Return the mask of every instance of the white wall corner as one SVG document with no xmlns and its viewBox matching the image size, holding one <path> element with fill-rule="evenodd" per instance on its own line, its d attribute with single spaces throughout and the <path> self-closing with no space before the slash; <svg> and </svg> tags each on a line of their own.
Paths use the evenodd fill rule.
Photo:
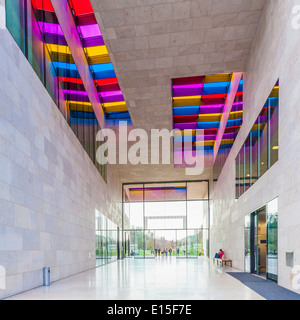
<svg viewBox="0 0 300 320">
<path fill-rule="evenodd" d="M 0 29 L 6 29 L 6 15 L 5 4 L 5 0 L 0 0 Z"/>
</svg>

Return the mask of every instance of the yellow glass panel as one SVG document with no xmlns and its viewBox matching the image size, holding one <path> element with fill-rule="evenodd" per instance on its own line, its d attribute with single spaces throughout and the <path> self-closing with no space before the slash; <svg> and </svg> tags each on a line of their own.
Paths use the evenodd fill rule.
<svg viewBox="0 0 300 320">
<path fill-rule="evenodd" d="M 111 62 L 107 49 L 108 48 L 104 45 L 102 46 L 91 47 L 85 48 L 87 54 L 89 58 L 89 63 L 92 64 L 110 63 Z"/>
<path fill-rule="evenodd" d="M 279 86 L 275 86 L 270 96 L 271 97 L 278 97 L 279 95 Z"/>
<path fill-rule="evenodd" d="M 110 112 L 115 112 L 128 111 L 127 107 L 126 102 L 116 102 L 112 103 L 105 103 L 103 104 L 103 108 L 105 113 Z"/>
<path fill-rule="evenodd" d="M 47 46 L 50 52 L 55 52 L 65 54 L 70 54 L 71 56 L 71 52 L 68 46 L 59 45 L 53 44 L 47 44 Z"/>
<path fill-rule="evenodd" d="M 229 118 L 229 120 L 241 118 L 243 115 L 243 111 L 234 111 L 236 112 L 231 112 Z"/>
<path fill-rule="evenodd" d="M 220 113 L 218 114 L 207 114 L 199 115 L 198 120 L 199 122 L 214 121 L 220 121 L 222 114 Z"/>
<path fill-rule="evenodd" d="M 210 140 L 206 141 L 197 141 L 192 144 L 197 147 L 206 146 L 214 146 L 215 141 L 213 140 Z"/>
<path fill-rule="evenodd" d="M 104 55 L 108 55 L 108 51 L 106 46 L 104 45 L 102 46 L 98 46 L 85 48 L 85 49 L 87 53 L 90 57 Z"/>
<path fill-rule="evenodd" d="M 69 101 L 71 102 L 68 102 L 69 109 L 72 111 L 92 112 L 93 112 L 93 109 L 91 103 L 85 102 Z"/>
<path fill-rule="evenodd" d="M 209 75 L 205 76 L 204 81 L 204 83 L 222 82 L 226 82 L 231 81 L 231 74 L 229 73 L 225 73 L 223 74 Z"/>
<path fill-rule="evenodd" d="M 173 105 L 174 107 L 187 106 L 195 106 L 200 105 L 201 100 L 201 96 L 188 96 L 184 97 L 174 97 L 173 100 Z"/>
<path fill-rule="evenodd" d="M 223 141 L 222 139 L 221 145 L 232 144 L 234 143 L 234 139 L 224 139 Z"/>
</svg>

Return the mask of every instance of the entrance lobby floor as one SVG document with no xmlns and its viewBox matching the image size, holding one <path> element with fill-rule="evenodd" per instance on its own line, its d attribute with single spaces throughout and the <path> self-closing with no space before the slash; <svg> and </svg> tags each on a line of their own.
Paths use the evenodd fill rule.
<svg viewBox="0 0 300 320">
<path fill-rule="evenodd" d="M 237 270 L 229 267 L 220 268 L 213 265 L 213 262 L 205 258 L 193 259 L 177 259 L 173 257 L 161 257 L 156 259 L 138 259 L 130 258 L 116 262 L 52 283 L 50 287 L 42 287 L 11 297 L 10 300 L 224 300 L 264 300 L 264 298 L 253 291 L 225 272 L 237 272 Z"/>
</svg>

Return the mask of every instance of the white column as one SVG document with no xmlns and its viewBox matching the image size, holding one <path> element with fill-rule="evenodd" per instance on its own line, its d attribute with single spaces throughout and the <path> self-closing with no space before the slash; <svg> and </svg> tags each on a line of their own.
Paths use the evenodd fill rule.
<svg viewBox="0 0 300 320">
<path fill-rule="evenodd" d="M 5 4 L 5 0 L 0 0 L 0 29 L 6 29 L 6 17 Z"/>
</svg>

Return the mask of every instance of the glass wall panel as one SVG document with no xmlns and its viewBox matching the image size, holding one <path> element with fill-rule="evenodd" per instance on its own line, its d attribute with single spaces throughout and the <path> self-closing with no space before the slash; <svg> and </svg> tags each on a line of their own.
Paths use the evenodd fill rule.
<svg viewBox="0 0 300 320">
<path fill-rule="evenodd" d="M 83 103 L 89 103 L 88 98 L 78 72 L 73 70 L 77 68 L 76 67 L 68 46 L 50 1 L 22 0 L 6 0 L 6 18 L 7 28 L 13 37 L 53 100 L 71 127 L 94 164 L 105 181 L 107 176 L 106 165 L 99 164 L 96 160 L 96 152 L 100 143 L 95 142 L 97 133 L 100 129 L 92 107 L 88 108 L 84 107 Z"/>
<path fill-rule="evenodd" d="M 235 178 L 236 176 L 235 183 L 236 198 L 237 200 L 240 196 L 240 154 L 238 154 L 238 155 L 235 162 Z"/>
<path fill-rule="evenodd" d="M 28 14 L 27 20 L 28 30 L 28 60 L 31 65 L 41 81 L 44 82 L 44 52 L 45 48 L 42 37 L 39 27 L 38 23 L 35 18 L 33 9 L 31 5 L 29 0 L 28 2 L 29 5 L 27 10 Z"/>
<path fill-rule="evenodd" d="M 7 28 L 10 32 L 13 37 L 24 54 L 25 54 L 26 40 L 26 6 L 25 8 L 26 2 L 23 1 L 25 0 L 6 0 L 6 24 Z"/>
<path fill-rule="evenodd" d="M 98 211 L 96 211 L 95 216 L 95 224 L 96 230 L 95 234 L 96 248 L 96 265 L 97 267 L 114 261 L 118 259 L 118 226 Z"/>
<path fill-rule="evenodd" d="M 162 256 L 164 251 L 167 252 L 167 257 L 168 256 L 176 256 L 176 230 L 167 230 L 157 231 L 156 229 L 155 234 L 155 251 L 157 252 L 156 256 L 162 255 L 160 256 Z"/>
<path fill-rule="evenodd" d="M 278 134 L 279 118 L 279 106 L 278 89 L 274 89 L 273 95 L 272 96 L 269 100 L 270 123 L 270 167 L 278 161 L 279 147 L 279 138 Z"/>
<path fill-rule="evenodd" d="M 144 258 L 144 254 L 145 254 L 144 250 L 145 246 L 145 241 L 144 234 L 143 230 L 137 230 L 135 231 L 131 231 L 130 234 L 130 256 L 137 258 Z"/>
<path fill-rule="evenodd" d="M 253 128 L 250 134 L 251 136 L 251 163 L 252 167 L 251 174 L 251 185 L 253 185 L 258 179 L 258 160 L 259 162 L 258 155 L 258 146 L 259 142 L 258 137 L 258 125 L 256 124 Z"/>
<path fill-rule="evenodd" d="M 155 231 L 151 230 L 150 230 L 146 232 L 145 233 L 145 257 L 154 257 L 155 255 Z"/>
<path fill-rule="evenodd" d="M 124 230 L 126 230 L 130 229 L 130 203 L 123 203 L 123 224 Z"/>
<path fill-rule="evenodd" d="M 197 200 L 208 199 L 208 183 L 207 181 L 204 181 L 200 182 L 188 182 L 187 185 L 187 200 Z"/>
<path fill-rule="evenodd" d="M 279 139 L 278 131 L 279 119 L 279 80 L 278 80 L 266 102 L 243 146 L 236 160 L 236 200 L 253 185 L 266 171 L 272 167 L 272 165 L 278 161 Z"/>
<path fill-rule="evenodd" d="M 107 245 L 108 257 L 108 261 L 111 262 L 117 260 L 118 256 L 117 257 L 118 233 L 117 227 L 112 221 L 108 220 L 107 225 Z"/>
<path fill-rule="evenodd" d="M 261 177 L 268 169 L 268 132 L 269 128 L 268 121 L 268 109 L 263 109 L 259 117 L 259 138 L 260 142 L 259 147 L 259 155 L 260 159 L 259 168 L 260 168 L 259 173 L 259 177 Z"/>
<path fill-rule="evenodd" d="M 251 137 L 249 136 L 244 146 L 245 156 L 245 192 L 250 188 L 251 184 Z"/>
<path fill-rule="evenodd" d="M 187 243 L 188 257 L 197 257 L 198 259 L 200 248 L 199 250 L 200 243 L 199 239 L 203 237 L 200 236 L 200 231 L 196 230 L 188 230 L 187 235 Z"/>
<path fill-rule="evenodd" d="M 132 185 L 124 185 L 123 208 L 123 217 L 124 233 L 130 233 L 130 255 L 136 257 L 152 257 L 162 256 L 175 257 L 198 257 L 208 252 L 209 204 L 209 200 L 187 200 L 187 184 L 189 184 L 189 191 L 190 198 L 200 199 L 208 197 L 208 183 L 206 180 L 204 183 L 190 182 L 150 184 Z M 133 200 L 140 200 L 140 202 L 129 202 Z M 148 201 L 142 201 L 142 199 L 148 199 Z M 203 190 L 206 185 L 207 191 Z"/>
<path fill-rule="evenodd" d="M 145 202 L 144 207 L 145 205 L 145 229 L 186 229 L 186 202 L 177 201 L 179 202 Z"/>
<path fill-rule="evenodd" d="M 184 229 L 184 222 L 183 218 L 179 217 L 175 218 L 168 217 L 170 218 L 151 218 L 153 219 L 148 218 L 147 221 L 147 228 L 159 230 L 160 229 Z"/>
<path fill-rule="evenodd" d="M 200 256 L 209 256 L 209 229 L 202 229 L 199 233 L 199 244 Z"/>
<path fill-rule="evenodd" d="M 187 257 L 187 231 L 183 230 L 182 231 L 178 230 L 177 231 L 176 235 L 177 237 L 177 243 L 176 247 L 177 257 Z"/>
<path fill-rule="evenodd" d="M 204 228 L 208 228 L 208 205 L 207 201 L 188 201 L 187 204 L 187 229 Z"/>
<path fill-rule="evenodd" d="M 251 272 L 251 244 L 250 242 L 251 240 L 250 235 L 251 237 L 250 231 L 251 233 L 251 215 L 249 215 L 245 217 L 245 272 Z"/>
<path fill-rule="evenodd" d="M 240 167 L 240 177 L 239 182 L 240 188 L 239 186 L 240 191 L 239 193 L 241 197 L 244 194 L 245 190 L 245 147 L 243 146 L 240 152 L 239 159 L 241 160 L 239 161 Z"/>
<path fill-rule="evenodd" d="M 129 221 L 129 228 L 127 229 L 143 229 L 144 227 L 144 207 L 143 203 L 127 203 L 129 204 L 124 204 L 124 208 L 125 216 L 128 217 Z"/>
<path fill-rule="evenodd" d="M 278 275 L 278 198 L 268 203 L 267 208 L 267 235 L 268 233 L 267 240 L 268 249 L 267 256 L 267 276 L 269 280 L 277 281 Z"/>
</svg>

